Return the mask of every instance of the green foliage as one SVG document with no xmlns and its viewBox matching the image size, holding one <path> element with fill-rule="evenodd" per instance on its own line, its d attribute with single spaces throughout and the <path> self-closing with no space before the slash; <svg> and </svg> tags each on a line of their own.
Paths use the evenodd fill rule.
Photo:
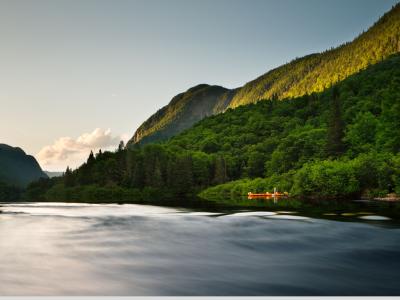
<svg viewBox="0 0 400 300">
<path fill-rule="evenodd" d="M 325 198 L 347 198 L 356 196 L 359 189 L 359 184 L 356 178 L 355 169 L 350 163 L 339 161 L 332 161 L 328 160 L 326 161 L 311 163 L 307 163 L 296 173 L 292 190 L 292 194 L 296 196 L 303 196 L 307 197 L 309 196 Z"/>
<path fill-rule="evenodd" d="M 267 101 L 248 106 L 205 120 L 186 133 L 173 139 L 169 142 L 179 144 L 180 139 L 196 141 L 193 137 L 200 136 L 205 130 L 222 144 L 230 144 L 231 148 L 217 152 L 236 159 L 239 163 L 234 164 L 240 175 L 234 172 L 227 173 L 230 178 L 235 179 L 242 177 L 263 177 L 258 173 L 254 174 L 250 170 L 259 165 L 255 161 L 263 155 L 265 163 L 264 179 L 240 180 L 210 188 L 202 192 L 203 197 L 246 195 L 248 191 L 257 192 L 271 191 L 274 186 L 302 197 L 345 198 L 362 196 L 369 197 L 382 196 L 394 191 L 399 192 L 399 169 L 398 158 L 394 155 L 400 151 L 399 140 L 399 98 L 400 56 L 395 56 L 387 60 L 345 80 L 332 89 L 317 95 L 312 95 L 281 102 Z M 332 146 L 333 152 L 326 152 L 328 142 Z M 197 147 L 193 142 L 185 148 L 192 149 Z M 330 156 L 338 157 L 338 160 L 328 160 Z M 229 128 L 220 124 L 230 124 Z M 287 174 L 297 174 L 294 177 Z M 246 144 L 250 139 L 251 145 Z"/>
<path fill-rule="evenodd" d="M 344 135 L 344 124 L 342 114 L 342 107 L 338 87 L 334 86 L 332 89 L 331 105 L 330 114 L 328 122 L 327 142 L 326 147 L 327 152 L 328 156 L 333 157 L 338 157 L 343 153 L 344 149 L 343 139 Z"/>
<path fill-rule="evenodd" d="M 129 189 L 118 186 L 109 186 L 87 185 L 83 186 L 67 187 L 61 183 L 56 183 L 58 184 L 53 185 L 50 189 L 46 191 L 42 200 L 45 201 L 55 201 L 78 202 L 84 201 L 87 202 L 142 202 L 142 194 L 139 190 L 135 189 Z"/>
<path fill-rule="evenodd" d="M 0 201 L 16 201 L 21 199 L 22 191 L 22 189 L 13 185 L 9 185 L 5 183 L 1 182 L 0 183 Z"/>
<path fill-rule="evenodd" d="M 384 196 L 388 193 L 393 192 L 395 187 L 397 188 L 399 184 L 397 175 L 399 171 L 398 158 L 392 154 L 388 153 L 378 153 L 374 151 L 368 153 L 362 154 L 351 160 L 344 158 L 340 160 L 331 160 L 307 163 L 296 173 L 292 190 L 292 195 L 309 195 L 313 197 L 332 198 L 336 198 L 340 197 L 344 198 L 364 196 L 365 197 Z"/>
<path fill-rule="evenodd" d="M 370 65 L 383 60 L 391 55 L 400 51 L 400 4 L 397 4 L 367 31 L 363 33 L 351 42 L 323 52 L 296 59 L 289 63 L 275 69 L 246 84 L 236 94 L 232 100 L 229 107 L 233 108 L 266 99 L 270 99 L 277 98 L 282 99 L 301 96 L 315 92 L 320 92 L 334 84 L 366 68 Z"/>
<path fill-rule="evenodd" d="M 397 155 L 397 156 L 392 159 L 393 173 L 391 176 L 392 182 L 393 180 L 393 186 L 389 187 L 392 188 L 393 188 L 394 185 L 394 189 L 395 193 L 399 195 L 400 193 L 400 154 Z"/>
<path fill-rule="evenodd" d="M 230 199 L 234 199 L 246 196 L 249 191 L 251 191 L 254 193 L 258 193 L 273 192 L 274 188 L 276 188 L 281 191 L 290 190 L 290 188 L 293 184 L 293 172 L 289 172 L 284 174 L 279 175 L 275 175 L 265 178 L 261 178 L 249 179 L 249 178 L 237 180 L 211 187 L 202 191 L 199 196 L 203 198 L 212 200 L 224 198 Z"/>
<path fill-rule="evenodd" d="M 213 183 L 216 184 L 220 184 L 225 183 L 228 179 L 227 175 L 227 171 L 226 162 L 223 156 L 219 156 L 215 158 L 214 169 L 214 178 Z"/>
<path fill-rule="evenodd" d="M 344 140 L 344 141 L 348 143 L 350 150 L 356 153 L 366 152 L 373 148 L 376 140 L 376 135 L 379 123 L 377 119 L 371 112 L 367 111 L 367 112 L 358 113 L 355 119 L 354 124 L 349 124 Z"/>
<path fill-rule="evenodd" d="M 205 117 L 223 112 L 228 108 L 234 108 L 267 99 L 275 100 L 280 99 L 292 98 L 314 93 L 321 92 L 336 83 L 400 51 L 400 4 L 397 4 L 392 10 L 387 13 L 367 31 L 363 33 L 352 41 L 320 53 L 314 54 L 299 58 L 272 70 L 252 81 L 237 89 L 231 90 L 216 86 L 210 86 L 202 84 L 194 87 L 174 97 L 169 104 L 158 111 L 141 125 L 130 142 L 131 147 L 135 142 L 141 144 L 164 140 L 183 131 Z M 208 147 L 215 149 L 216 144 L 214 139 L 210 136 L 210 140 L 204 140 L 204 152 L 211 153 Z M 356 94 L 360 91 L 357 86 L 352 86 L 351 91 Z M 249 143 L 253 136 L 249 134 L 246 138 Z M 229 144 L 218 144 L 223 147 L 229 147 Z"/>
<path fill-rule="evenodd" d="M 290 134 L 286 137 L 283 137 L 279 144 L 271 155 L 271 159 L 266 162 L 265 167 L 265 175 L 268 176 L 278 173 L 285 173 L 292 169 L 297 169 L 303 165 L 303 164 L 311 159 L 316 159 L 323 158 L 325 155 L 324 151 L 325 145 L 326 130 L 323 128 L 315 128 L 308 126 L 304 126 L 301 130 L 299 129 Z"/>
<path fill-rule="evenodd" d="M 235 196 L 246 195 L 249 191 L 258 192 L 272 191 L 274 187 L 302 197 L 341 198 L 383 195 L 400 189 L 399 153 L 400 149 L 399 121 L 400 85 L 400 55 L 396 55 L 354 75 L 321 93 L 308 95 L 293 99 L 262 101 L 204 119 L 188 130 L 163 143 L 130 148 L 120 148 L 115 152 L 106 152 L 91 156 L 85 164 L 73 171 L 68 170 L 63 178 L 55 178 L 32 184 L 26 194 L 33 199 L 91 199 L 124 199 L 142 201 L 148 197 L 162 201 L 174 198 L 185 199 L 205 189 L 203 196 L 215 194 Z M 334 151 L 327 152 L 330 146 Z"/>
</svg>

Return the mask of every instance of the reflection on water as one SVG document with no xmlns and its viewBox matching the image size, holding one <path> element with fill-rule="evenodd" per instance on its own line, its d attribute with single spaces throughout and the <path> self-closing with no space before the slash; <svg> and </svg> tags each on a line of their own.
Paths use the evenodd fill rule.
<svg viewBox="0 0 400 300">
<path fill-rule="evenodd" d="M 400 229 L 388 220 L 372 215 L 362 215 L 369 220 L 363 221 L 360 214 L 348 217 L 358 222 L 341 222 L 302 216 L 294 211 L 265 212 L 260 211 L 220 212 L 191 211 L 183 209 L 138 205 L 42 203 L 18 204 L 2 204 L 0 218 L 0 295 L 396 295 L 400 294 L 399 278 L 400 254 Z"/>
<path fill-rule="evenodd" d="M 389 218 L 384 216 L 368 215 L 366 216 L 362 216 L 359 218 L 366 220 L 382 221 L 389 220 Z"/>
</svg>

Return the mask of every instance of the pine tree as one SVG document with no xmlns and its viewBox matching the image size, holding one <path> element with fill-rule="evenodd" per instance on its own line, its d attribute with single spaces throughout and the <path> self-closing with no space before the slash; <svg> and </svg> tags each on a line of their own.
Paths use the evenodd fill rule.
<svg viewBox="0 0 400 300">
<path fill-rule="evenodd" d="M 156 159 L 154 166 L 153 177 L 152 175 L 151 182 L 151 186 L 154 187 L 159 188 L 163 186 L 163 180 L 162 176 L 161 167 L 160 163 L 158 159 Z"/>
<path fill-rule="evenodd" d="M 73 175 L 71 170 L 68 165 L 67 167 L 64 175 L 64 184 L 66 187 L 70 187 L 74 185 L 74 180 Z"/>
<path fill-rule="evenodd" d="M 138 156 L 135 161 L 132 171 L 131 178 L 131 184 L 133 187 L 140 188 L 144 187 L 145 183 L 145 178 L 143 170 L 144 169 L 143 160 L 141 156 Z"/>
<path fill-rule="evenodd" d="M 95 160 L 94 156 L 93 151 L 91 151 L 87 160 L 87 164 L 90 164 L 94 162 Z"/>
<path fill-rule="evenodd" d="M 125 148 L 125 144 L 123 140 L 121 140 L 118 146 L 118 152 L 120 152 L 124 150 Z"/>
<path fill-rule="evenodd" d="M 344 136 L 344 123 L 342 117 L 342 113 L 340 97 L 339 91 L 336 85 L 332 88 L 331 109 L 330 116 L 328 126 L 327 138 L 326 151 L 328 156 L 333 157 L 337 157 L 341 155 L 344 151 L 344 144 L 342 140 Z"/>
<path fill-rule="evenodd" d="M 176 194 L 181 195 L 186 195 L 190 193 L 193 189 L 193 167 L 192 158 L 187 155 L 179 157 L 173 162 L 171 161 L 168 166 L 169 170 L 168 178 L 168 182 L 169 186 L 173 189 Z"/>
<path fill-rule="evenodd" d="M 228 179 L 227 175 L 226 164 L 225 160 L 223 156 L 219 156 L 216 158 L 215 165 L 214 180 L 213 180 L 215 184 L 220 184 L 225 183 Z"/>
</svg>

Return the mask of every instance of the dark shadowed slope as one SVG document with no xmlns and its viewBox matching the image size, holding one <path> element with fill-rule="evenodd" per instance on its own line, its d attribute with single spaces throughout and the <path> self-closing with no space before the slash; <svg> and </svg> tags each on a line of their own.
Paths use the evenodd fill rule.
<svg viewBox="0 0 400 300">
<path fill-rule="evenodd" d="M 12 147 L 8 145 L 4 144 L 0 144 L 0 181 L 12 185 L 22 186 L 21 187 L 25 186 L 31 182 L 36 180 L 42 177 L 47 178 L 47 176 L 41 169 L 39 165 L 34 157 L 26 154 L 21 148 L 16 147 Z"/>
<path fill-rule="evenodd" d="M 224 111 L 232 98 L 234 91 L 229 90 L 220 86 L 210 86 L 205 84 L 201 84 L 190 89 L 183 93 L 179 94 L 172 99 L 170 103 L 162 108 L 153 115 L 138 128 L 130 142 L 131 143 L 146 143 L 166 139 L 177 134 L 190 127 L 198 121 L 206 117 Z"/>
</svg>

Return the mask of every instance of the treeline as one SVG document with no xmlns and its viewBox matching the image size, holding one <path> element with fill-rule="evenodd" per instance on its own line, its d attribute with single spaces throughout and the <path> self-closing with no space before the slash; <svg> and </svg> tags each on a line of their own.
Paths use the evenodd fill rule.
<svg viewBox="0 0 400 300">
<path fill-rule="evenodd" d="M 0 182 L 0 201 L 13 201 L 21 199 L 23 191 L 23 189 L 19 187 L 12 185 L 7 184 L 3 182 Z"/>
<path fill-rule="evenodd" d="M 179 150 L 166 144 L 150 144 L 141 148 L 127 149 L 121 144 L 116 152 L 100 152 L 96 154 L 91 153 L 86 163 L 76 170 L 67 169 L 63 177 L 40 180 L 31 184 L 27 190 L 26 199 L 42 200 L 85 201 L 116 201 L 149 202 L 170 201 L 179 198 L 191 198 L 201 190 L 209 186 L 223 183 L 227 181 L 225 159 L 220 155 L 210 155 L 200 152 Z"/>
<path fill-rule="evenodd" d="M 337 197 L 348 198 L 364 195 L 371 197 L 392 192 L 400 193 L 399 157 L 400 145 L 400 56 L 396 55 L 361 72 L 348 78 L 323 92 L 285 100 L 272 99 L 229 110 L 223 114 L 204 119 L 188 130 L 164 143 L 129 147 L 120 146 L 115 153 L 108 152 L 91 154 L 86 163 L 76 170 L 67 169 L 63 177 L 44 180 L 31 184 L 27 190 L 26 197 L 32 200 L 77 200 L 81 201 L 110 200 L 132 201 L 182 199 L 189 197 L 212 186 L 218 186 L 201 194 L 241 195 L 251 191 L 261 191 L 270 190 L 274 187 L 302 196 L 333 198 Z M 235 179 L 235 183 L 224 184 Z"/>
<path fill-rule="evenodd" d="M 400 154 L 395 155 L 390 153 L 379 153 L 373 151 L 360 155 L 353 159 L 347 157 L 331 160 L 319 160 L 307 162 L 299 170 L 292 170 L 286 173 L 273 175 L 267 178 L 245 179 L 241 179 L 224 184 L 209 188 L 201 192 L 200 196 L 207 199 L 214 200 L 218 200 L 222 198 L 229 199 L 233 199 L 245 195 L 249 191 L 261 193 L 267 191 L 272 191 L 272 187 L 276 187 L 282 191 L 289 191 L 292 197 L 298 198 L 319 199 L 346 199 L 350 198 L 355 199 L 361 196 L 366 198 L 383 197 L 390 193 L 396 193 L 400 195 Z"/>
</svg>

